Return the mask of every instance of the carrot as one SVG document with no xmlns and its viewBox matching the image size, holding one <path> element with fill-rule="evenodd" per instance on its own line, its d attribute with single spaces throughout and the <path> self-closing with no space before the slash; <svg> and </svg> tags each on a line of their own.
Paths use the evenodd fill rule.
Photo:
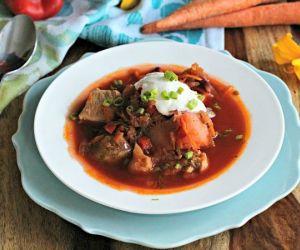
<svg viewBox="0 0 300 250">
<path fill-rule="evenodd" d="M 201 120 L 199 114 L 187 112 L 184 113 L 180 115 L 175 115 L 175 119 L 179 125 L 179 129 L 177 135 L 177 146 L 180 148 L 188 149 L 192 148 L 192 149 L 196 150 L 204 146 L 205 146 L 209 145 L 210 141 L 208 128 L 207 127 Z"/>
<path fill-rule="evenodd" d="M 196 21 L 182 25 L 181 27 L 177 27 L 176 29 L 190 29 L 210 27 L 247 27 L 252 26 L 275 25 L 285 25 L 300 24 L 300 2 L 293 2 L 289 3 L 272 4 L 261 6 L 254 7 L 239 11 L 205 19 Z"/>
<path fill-rule="evenodd" d="M 142 33 L 151 33 L 162 32 L 171 30 L 178 30 L 178 28 L 187 23 L 206 18 L 236 11 L 247 8 L 264 3 L 276 2 L 279 0 L 235 0 L 234 2 L 227 0 L 195 0 L 190 3 L 177 10 L 167 17 L 158 21 L 147 24 L 142 27 Z"/>
</svg>

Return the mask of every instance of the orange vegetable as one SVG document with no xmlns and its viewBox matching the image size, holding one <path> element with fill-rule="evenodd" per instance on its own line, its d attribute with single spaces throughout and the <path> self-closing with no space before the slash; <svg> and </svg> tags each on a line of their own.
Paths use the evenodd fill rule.
<svg viewBox="0 0 300 250">
<path fill-rule="evenodd" d="M 179 128 L 177 136 L 178 136 L 176 141 L 179 147 L 185 149 L 192 149 L 197 150 L 204 146 L 207 146 L 210 142 L 210 137 L 209 132 L 207 127 L 201 120 L 199 114 L 187 112 L 183 113 L 183 114 L 175 116 L 176 121 L 178 122 Z"/>
<path fill-rule="evenodd" d="M 205 0 L 207 1 L 200 0 L 196 0 L 175 11 L 169 16 L 161 20 L 144 25 L 142 29 L 142 33 L 154 33 L 181 29 L 185 24 L 189 24 L 195 21 L 206 18 L 219 15 L 236 11 L 254 6 L 265 3 L 276 2 L 278 1 L 274 0 L 235 0 L 234 2 L 226 0 Z"/>
<path fill-rule="evenodd" d="M 231 13 L 209 18 L 188 23 L 176 28 L 177 29 L 190 29 L 210 27 L 247 27 L 252 26 L 275 25 L 285 25 L 300 24 L 300 2 L 292 2 L 290 3 L 272 4 L 254 7 L 239 11 Z"/>
</svg>

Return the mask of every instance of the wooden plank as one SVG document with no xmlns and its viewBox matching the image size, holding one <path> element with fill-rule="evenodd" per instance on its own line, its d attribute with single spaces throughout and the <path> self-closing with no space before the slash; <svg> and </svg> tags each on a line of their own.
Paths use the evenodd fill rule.
<svg viewBox="0 0 300 250">
<path fill-rule="evenodd" d="M 286 26 L 279 26 L 277 27 L 272 27 L 250 28 L 244 29 L 244 33 L 246 38 L 245 43 L 247 55 L 249 62 L 260 69 L 270 72 L 276 75 L 282 79 L 286 83 L 290 90 L 292 96 L 293 102 L 299 112 L 300 108 L 300 83 L 294 74 L 288 71 L 286 66 L 276 64 L 273 58 L 271 46 L 274 43 L 288 32 L 291 32 L 291 28 Z M 300 203 L 300 186 L 298 186 L 293 193 Z M 299 30 L 294 29 L 295 38 L 299 40 L 300 36 Z"/>
<path fill-rule="evenodd" d="M 84 234 L 81 230 L 52 213 L 44 209 L 37 205 L 26 195 L 21 186 L 21 180 L 19 171 L 16 162 L 15 151 L 11 141 L 11 137 L 17 129 L 18 119 L 22 109 L 23 95 L 14 100 L 4 112 L 0 115 L 0 174 L 1 178 L 0 185 L 0 249 L 72 249 L 77 236 L 75 229 L 79 230 L 80 234 Z M 97 47 L 83 41 L 79 41 L 71 50 L 64 61 L 63 66 L 75 61 L 86 51 L 95 51 Z"/>
<path fill-rule="evenodd" d="M 232 230 L 231 234 L 230 249 L 295 249 L 300 245 L 299 238 L 300 234 L 299 227 L 299 222 L 300 206 L 294 196 L 290 195 L 276 204 L 270 209 L 253 219 L 240 229 Z M 272 51 L 272 44 L 276 42 L 282 36 L 291 31 L 289 27 L 282 26 L 270 27 L 248 28 L 244 29 L 245 45 L 248 61 L 258 68 L 275 74 L 284 80 L 291 91 L 294 103 L 299 111 L 299 83 L 294 74 L 287 74 L 284 66 L 277 65 L 274 61 Z"/>
<path fill-rule="evenodd" d="M 11 136 L 15 133 L 17 126 L 17 121 L 22 109 L 22 97 L 18 97 L 4 112 L 0 118 L 0 136 L 1 140 L 0 151 L 0 177 L 1 175 L 0 188 L 1 191 L 0 196 L 0 244 L 2 249 L 51 249 L 66 248 L 70 247 L 70 242 L 65 239 L 72 238 L 72 232 L 70 229 L 72 226 L 55 215 L 40 207 L 30 200 L 23 190 L 21 186 L 20 174 L 16 162 L 14 149 L 11 140 Z"/>
<path fill-rule="evenodd" d="M 247 249 L 251 250 L 262 249 L 268 250 L 273 249 L 275 250 L 280 249 L 299 249 L 300 243 L 300 206 L 296 199 L 291 195 L 286 198 L 278 202 L 270 209 L 252 219 L 244 226 L 238 229 L 232 230 L 232 235 L 230 243 L 230 250 L 242 250 Z"/>
</svg>

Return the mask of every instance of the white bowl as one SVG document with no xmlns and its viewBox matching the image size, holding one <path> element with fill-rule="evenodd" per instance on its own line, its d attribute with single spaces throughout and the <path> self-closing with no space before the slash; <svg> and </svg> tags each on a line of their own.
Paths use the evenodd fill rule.
<svg viewBox="0 0 300 250">
<path fill-rule="evenodd" d="M 280 104 L 272 90 L 262 78 L 252 70 L 233 58 L 216 51 L 203 47 L 179 43 L 162 41 L 130 44 L 116 47 L 102 51 L 84 59 L 73 65 L 56 78 L 46 91 L 41 99 L 36 112 L 34 124 L 34 132 L 38 150 L 47 165 L 57 178 L 70 188 L 83 196 L 101 204 L 114 208 L 130 212 L 148 214 L 164 214 L 184 212 L 202 208 L 221 202 L 234 196 L 241 192 L 257 181 L 269 168 L 277 156 L 282 145 L 284 132 L 284 119 Z M 86 87 L 98 79 L 121 68 L 145 63 L 158 64 L 175 64 L 188 66 L 196 62 L 210 74 L 235 86 L 251 115 L 252 131 L 245 151 L 229 170 L 217 178 L 196 188 L 182 192 L 163 195 L 144 195 L 132 192 L 117 190 L 100 182 L 88 175 L 78 161 L 71 157 L 68 151 L 68 145 L 64 138 L 63 132 L 69 106 Z"/>
</svg>

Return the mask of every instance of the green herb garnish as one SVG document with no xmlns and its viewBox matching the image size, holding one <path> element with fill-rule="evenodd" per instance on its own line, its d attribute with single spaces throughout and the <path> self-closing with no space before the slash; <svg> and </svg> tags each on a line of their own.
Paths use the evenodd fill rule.
<svg viewBox="0 0 300 250">
<path fill-rule="evenodd" d="M 243 139 L 243 135 L 241 134 L 237 135 L 236 135 L 235 139 L 238 140 L 242 140 Z"/>
<path fill-rule="evenodd" d="M 143 102 L 147 102 L 152 100 L 156 100 L 158 92 L 158 89 L 156 88 L 153 89 L 149 91 L 145 91 L 142 95 L 141 98 Z"/>
<path fill-rule="evenodd" d="M 161 95 L 162 99 L 167 100 L 171 99 L 170 98 L 168 92 L 165 90 L 164 89 L 161 93 Z"/>
<path fill-rule="evenodd" d="M 184 157 L 189 160 L 190 159 L 193 157 L 193 152 L 191 151 L 187 151 L 186 153 L 185 151 Z"/>
<path fill-rule="evenodd" d="M 110 99 L 105 99 L 102 104 L 103 106 L 107 107 L 112 106 L 110 105 L 114 102 Z"/>
<path fill-rule="evenodd" d="M 148 102 L 151 96 L 151 92 L 150 91 L 146 91 L 142 94 L 141 98 L 143 102 Z"/>
<path fill-rule="evenodd" d="M 182 94 L 184 90 L 184 88 L 183 87 L 179 87 L 177 90 L 178 95 L 179 94 Z"/>
<path fill-rule="evenodd" d="M 72 113 L 69 115 L 69 119 L 74 121 L 78 120 L 78 113 L 76 112 L 77 113 Z"/>
<path fill-rule="evenodd" d="M 113 102 L 114 106 L 118 107 L 123 105 L 124 103 L 124 102 L 123 98 L 119 96 L 120 97 L 116 97 Z"/>
<path fill-rule="evenodd" d="M 217 110 L 221 110 L 221 106 L 216 102 L 215 104 L 214 102 L 213 108 L 215 108 Z"/>
<path fill-rule="evenodd" d="M 170 91 L 169 95 L 171 99 L 177 99 L 178 97 L 178 93 L 174 91 Z"/>
<path fill-rule="evenodd" d="M 197 98 L 201 101 L 203 101 L 205 98 L 205 96 L 201 94 L 197 94 Z"/>
<path fill-rule="evenodd" d="M 121 80 L 114 80 L 110 87 L 111 89 L 116 90 L 114 89 L 119 89 L 123 87 L 123 81 Z"/>
<path fill-rule="evenodd" d="M 123 85 L 123 81 L 121 80 L 114 80 L 114 85 L 117 86 L 122 86 Z"/>
<path fill-rule="evenodd" d="M 229 129 L 225 129 L 224 131 L 219 133 L 218 136 L 222 138 L 228 137 L 233 131 L 230 127 Z"/>
<path fill-rule="evenodd" d="M 189 101 L 186 106 L 191 110 L 192 110 L 198 105 L 198 101 L 195 99 L 193 99 Z"/>
<path fill-rule="evenodd" d="M 168 70 L 164 72 L 164 78 L 169 81 L 176 81 L 178 80 L 178 76 L 173 72 Z"/>
<path fill-rule="evenodd" d="M 156 88 L 152 89 L 150 92 L 152 97 L 156 97 L 158 93 L 158 89 Z"/>
<path fill-rule="evenodd" d="M 145 110 L 145 109 L 141 107 L 142 108 L 139 108 L 136 112 L 137 114 L 142 115 L 144 114 Z"/>
<path fill-rule="evenodd" d="M 182 165 L 180 163 L 176 163 L 175 168 L 176 169 L 178 170 L 182 168 Z"/>
<path fill-rule="evenodd" d="M 126 107 L 126 109 L 127 113 L 131 113 L 133 110 L 133 106 L 130 105 Z"/>
</svg>

